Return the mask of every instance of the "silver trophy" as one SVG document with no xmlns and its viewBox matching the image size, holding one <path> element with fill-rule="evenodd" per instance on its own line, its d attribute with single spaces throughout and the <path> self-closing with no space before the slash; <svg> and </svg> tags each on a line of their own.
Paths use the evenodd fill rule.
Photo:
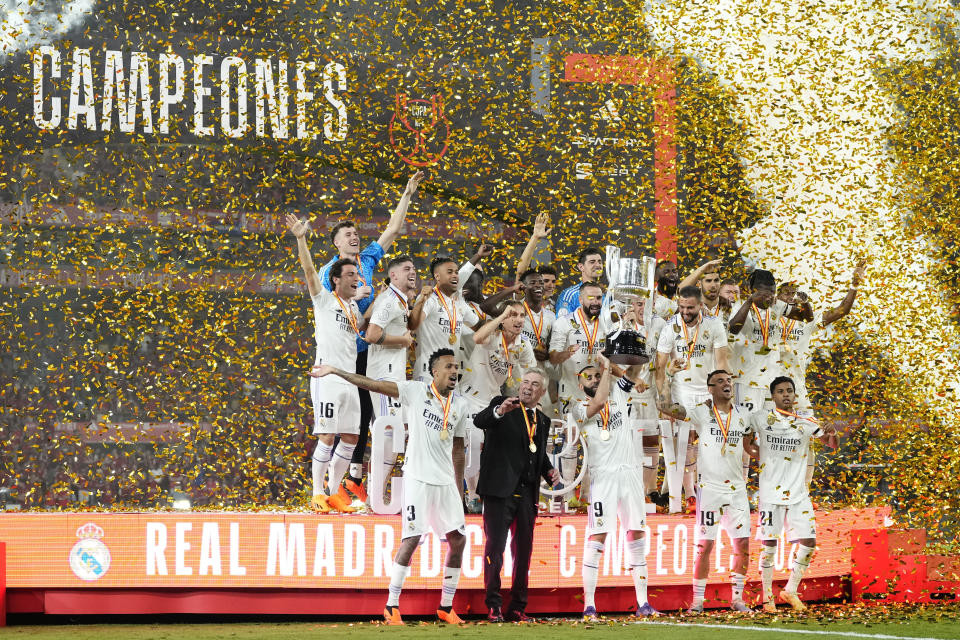
<svg viewBox="0 0 960 640">
<path fill-rule="evenodd" d="M 623 326 L 622 318 L 625 308 L 635 299 L 641 297 L 650 299 L 654 290 L 654 282 L 656 259 L 646 256 L 639 258 L 621 257 L 619 247 L 608 245 L 606 249 L 606 271 L 609 283 L 608 298 L 615 329 L 607 338 L 604 354 L 611 362 L 624 365 L 640 365 L 649 362 L 644 336 L 633 330 Z"/>
</svg>

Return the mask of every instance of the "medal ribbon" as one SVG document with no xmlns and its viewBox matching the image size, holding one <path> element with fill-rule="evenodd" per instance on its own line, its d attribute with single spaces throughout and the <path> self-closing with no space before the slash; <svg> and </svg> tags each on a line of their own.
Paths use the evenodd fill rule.
<svg viewBox="0 0 960 640">
<path fill-rule="evenodd" d="M 468 303 L 478 316 L 481 322 L 485 322 L 487 318 L 487 314 L 483 312 L 478 305 L 472 302 L 468 302 Z"/>
<path fill-rule="evenodd" d="M 769 316 L 770 312 L 769 308 L 765 310 L 765 321 L 761 319 L 759 310 L 755 304 L 751 303 L 751 306 L 761 330 L 763 341 L 763 347 L 768 349 L 769 329 Z"/>
<path fill-rule="evenodd" d="M 680 320 L 680 324 L 683 330 L 684 338 L 687 343 L 688 348 L 687 361 L 687 365 L 685 368 L 689 367 L 702 324 L 702 313 L 698 318 L 697 326 L 692 340 L 690 340 L 687 326 L 685 320 L 684 322 L 681 316 Z"/>
<path fill-rule="evenodd" d="M 507 362 L 508 366 L 508 371 L 507 375 L 508 379 L 512 379 L 513 365 L 510 359 L 510 354 L 508 345 L 506 341 L 505 336 L 501 329 L 500 336 L 501 342 L 503 349 L 504 358 Z"/>
<path fill-rule="evenodd" d="M 586 318 L 581 307 L 577 311 L 582 323 L 584 333 L 586 336 L 588 343 L 588 356 L 592 355 L 593 349 L 599 330 L 599 315 L 593 322 L 593 332 L 592 335 L 588 327 Z"/>
<path fill-rule="evenodd" d="M 527 431 L 530 444 L 534 444 L 534 436 L 536 429 L 536 421 L 531 425 L 527 412 L 527 408 L 521 404 L 521 407 Z"/>
<path fill-rule="evenodd" d="M 402 310 L 406 311 L 409 310 L 408 302 L 397 292 L 395 288 L 394 288 L 392 284 L 389 288 L 396 298 Z"/>
<path fill-rule="evenodd" d="M 457 324 L 456 319 L 456 309 L 452 299 L 449 307 L 443 295 L 440 291 L 438 287 L 434 287 L 434 291 L 438 297 L 446 312 L 450 321 L 450 334 L 452 337 L 456 337 L 456 328 Z M 452 308 L 452 314 L 451 311 L 451 306 Z"/>
<path fill-rule="evenodd" d="M 540 319 L 539 326 L 533 314 L 526 301 L 523 301 L 523 305 L 531 322 L 538 344 L 542 347 L 544 346 L 541 335 L 544 321 L 544 313 L 542 308 L 539 315 Z"/>
<path fill-rule="evenodd" d="M 434 396 L 440 404 L 443 414 L 442 432 L 448 431 L 448 423 L 452 402 L 452 394 L 447 396 L 446 402 L 444 402 L 435 385 L 435 383 L 431 382 L 431 390 Z"/>
<path fill-rule="evenodd" d="M 723 447 L 724 449 L 727 443 L 729 429 L 732 423 L 733 404 L 728 413 L 726 424 L 724 422 L 715 404 L 710 404 L 715 418 L 723 434 Z"/>
<path fill-rule="evenodd" d="M 604 406 L 599 410 L 602 431 L 608 431 L 609 427 L 608 428 L 610 417 L 610 405 L 607 401 Z"/>
<path fill-rule="evenodd" d="M 789 325 L 785 318 L 781 317 L 780 319 L 781 325 L 783 329 L 784 338 L 784 342 L 788 342 L 789 336 L 797 323 L 797 319 L 793 319 L 789 321 Z"/>
<path fill-rule="evenodd" d="M 816 425 L 820 425 L 817 421 L 812 418 L 806 417 L 802 417 L 792 412 L 786 411 L 776 408 L 775 411 L 780 414 L 786 416 L 792 417 L 799 420 L 806 420 Z"/>
<path fill-rule="evenodd" d="M 361 336 L 361 332 L 359 331 L 355 315 L 353 314 L 352 310 L 349 305 L 345 305 L 339 295 L 335 291 L 334 294 L 341 308 L 347 316 L 350 323 L 357 336 Z"/>
</svg>

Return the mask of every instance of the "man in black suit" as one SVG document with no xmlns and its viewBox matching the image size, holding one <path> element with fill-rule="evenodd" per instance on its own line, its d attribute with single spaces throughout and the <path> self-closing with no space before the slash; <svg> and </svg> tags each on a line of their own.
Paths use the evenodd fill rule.
<svg viewBox="0 0 960 640">
<path fill-rule="evenodd" d="M 553 485 L 561 479 L 546 456 L 547 438 L 551 420 L 536 407 L 548 387 L 545 375 L 540 370 L 531 370 L 523 375 L 517 397 L 498 396 L 474 418 L 475 425 L 485 432 L 477 490 L 483 501 L 483 517 L 486 542 L 484 572 L 488 618 L 491 622 L 510 621 L 524 622 L 530 620 L 526 613 L 528 577 L 541 476 Z M 508 530 L 512 533 L 513 573 L 510 604 L 503 616 L 500 575 Z"/>
</svg>

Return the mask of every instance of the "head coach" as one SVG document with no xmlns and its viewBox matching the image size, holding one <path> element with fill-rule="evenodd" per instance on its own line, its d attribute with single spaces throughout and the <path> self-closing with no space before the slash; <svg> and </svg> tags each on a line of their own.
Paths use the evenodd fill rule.
<svg viewBox="0 0 960 640">
<path fill-rule="evenodd" d="M 537 406 L 546 389 L 547 379 L 542 371 L 533 368 L 523 375 L 517 397 L 498 396 L 474 418 L 475 425 L 484 431 L 484 443 L 481 458 L 477 492 L 483 500 L 483 517 L 485 540 L 484 578 L 489 621 L 528 621 L 526 613 L 528 577 L 541 476 L 552 484 L 559 481 L 559 474 L 546 457 L 546 443 L 551 420 Z M 503 563 L 503 555 L 508 531 L 512 531 L 513 574 L 510 603 L 504 616 L 501 612 L 502 603 L 500 574 Z"/>
</svg>

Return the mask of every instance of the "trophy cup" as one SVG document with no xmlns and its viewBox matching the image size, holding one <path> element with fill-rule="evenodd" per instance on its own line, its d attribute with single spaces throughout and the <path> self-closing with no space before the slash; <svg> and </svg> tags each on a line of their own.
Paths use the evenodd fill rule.
<svg viewBox="0 0 960 640">
<path fill-rule="evenodd" d="M 646 350 L 645 338 L 637 332 L 625 327 L 622 320 L 623 310 L 636 297 L 650 297 L 653 291 L 656 260 L 650 257 L 636 258 L 621 257 L 619 247 L 608 245 L 606 249 L 606 271 L 609 283 L 608 295 L 612 318 L 616 329 L 608 336 L 603 354 L 612 362 L 622 365 L 642 365 L 650 361 Z"/>
</svg>

